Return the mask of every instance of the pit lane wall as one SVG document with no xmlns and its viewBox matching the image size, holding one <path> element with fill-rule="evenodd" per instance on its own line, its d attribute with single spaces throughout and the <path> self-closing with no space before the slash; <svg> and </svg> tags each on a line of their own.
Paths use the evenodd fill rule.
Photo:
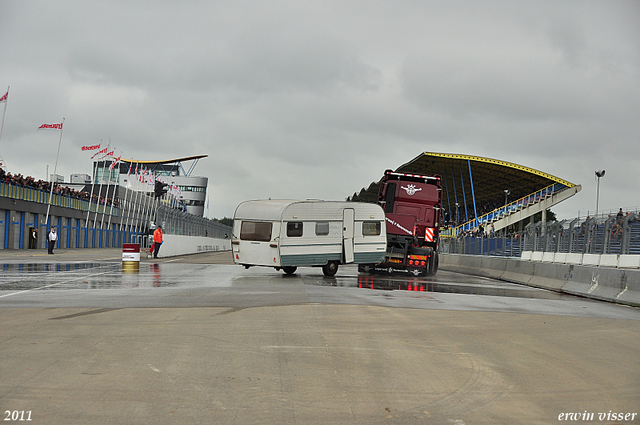
<svg viewBox="0 0 640 425">
<path fill-rule="evenodd" d="M 439 258 L 439 269 L 444 270 L 492 278 L 569 294 L 634 306 L 640 306 L 640 269 L 602 267 L 590 265 L 550 263 L 512 258 L 440 253 Z"/>
<path fill-rule="evenodd" d="M 159 253 L 159 257 L 168 257 L 182 255 L 216 251 L 231 251 L 231 243 L 230 239 L 178 235 L 164 234 L 163 241 Z"/>
</svg>

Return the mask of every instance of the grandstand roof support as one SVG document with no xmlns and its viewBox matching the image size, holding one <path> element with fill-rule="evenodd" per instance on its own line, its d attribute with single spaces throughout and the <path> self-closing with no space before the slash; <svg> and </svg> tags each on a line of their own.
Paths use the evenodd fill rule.
<svg viewBox="0 0 640 425">
<path fill-rule="evenodd" d="M 461 184 L 462 189 L 465 211 L 465 222 L 469 222 L 469 217 L 467 207 L 466 193 L 464 185 L 464 179 L 463 175 L 462 166 L 460 162 L 460 166 Z"/>
<path fill-rule="evenodd" d="M 454 198 L 456 205 L 456 224 L 460 224 L 458 223 L 459 217 L 459 205 L 457 197 L 457 192 L 455 182 L 455 174 L 453 168 L 450 170 L 453 172 L 451 172 L 453 184 Z"/>
<path fill-rule="evenodd" d="M 475 193 L 473 182 L 472 172 L 471 167 L 471 161 L 468 159 L 469 174 L 471 187 L 473 204 L 474 207 L 475 223 L 474 223 L 477 227 L 478 221 L 477 208 L 476 204 Z"/>
<path fill-rule="evenodd" d="M 451 208 L 449 196 L 448 183 L 446 173 L 446 171 L 444 177 L 446 196 L 447 194 L 447 203 L 448 211 L 451 211 Z M 442 212 L 443 217 L 444 219 L 444 209 Z"/>
</svg>

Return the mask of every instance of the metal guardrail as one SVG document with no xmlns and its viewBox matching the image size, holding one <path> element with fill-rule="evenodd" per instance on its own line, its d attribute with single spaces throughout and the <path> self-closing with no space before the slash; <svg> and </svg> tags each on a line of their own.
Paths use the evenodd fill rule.
<svg viewBox="0 0 640 425">
<path fill-rule="evenodd" d="M 582 220 L 578 219 L 568 220 L 543 224 L 541 223 L 529 224 L 525 229 L 523 241 L 523 250 L 530 251 L 593 254 L 640 254 L 640 215 L 637 211 L 624 216 L 594 217 Z"/>
<path fill-rule="evenodd" d="M 603 254 L 640 255 L 640 212 L 636 211 L 622 217 L 612 216 L 604 216 L 582 219 L 577 218 L 558 222 L 536 223 L 527 225 L 521 234 L 515 234 L 505 237 L 477 237 L 473 236 L 457 237 L 440 237 L 440 252 L 449 253 L 498 256 L 519 257 L 523 251 L 533 251 L 586 254 Z"/>
<path fill-rule="evenodd" d="M 193 236 L 201 236 L 224 239 L 226 237 L 230 237 L 232 228 L 210 219 L 193 215 L 189 213 L 178 210 L 165 205 L 160 205 L 157 210 L 156 215 L 156 223 L 162 226 L 164 233 L 176 235 Z"/>
<path fill-rule="evenodd" d="M 507 237 L 495 237 L 491 238 L 479 237 L 443 238 L 440 239 L 440 251 L 444 253 L 478 255 L 485 255 L 511 257 L 520 257 L 522 250 L 521 240 L 518 234 Z"/>
</svg>

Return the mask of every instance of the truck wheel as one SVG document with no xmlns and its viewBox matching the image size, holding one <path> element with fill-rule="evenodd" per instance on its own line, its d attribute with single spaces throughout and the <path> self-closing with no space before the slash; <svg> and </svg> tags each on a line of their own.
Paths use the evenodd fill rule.
<svg viewBox="0 0 640 425">
<path fill-rule="evenodd" d="M 297 269 L 297 267 L 295 266 L 285 266 L 281 268 L 287 275 L 291 275 L 295 273 Z"/>
<path fill-rule="evenodd" d="M 331 261 L 322 267 L 323 273 L 326 276 L 330 277 L 334 276 L 337 272 L 338 268 L 338 263 L 334 261 Z"/>
</svg>

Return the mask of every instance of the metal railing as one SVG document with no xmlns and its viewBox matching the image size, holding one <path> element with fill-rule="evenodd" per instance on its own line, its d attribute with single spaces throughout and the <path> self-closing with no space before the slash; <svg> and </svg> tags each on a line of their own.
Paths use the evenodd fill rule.
<svg viewBox="0 0 640 425">
<path fill-rule="evenodd" d="M 446 235 L 457 235 L 463 232 L 468 232 L 477 227 L 481 224 L 486 225 L 497 220 L 504 218 L 514 213 L 537 203 L 551 196 L 555 193 L 567 188 L 564 184 L 559 183 L 555 183 L 546 187 L 531 194 L 516 200 L 481 216 L 476 219 L 473 219 L 452 229 L 441 232 Z"/>
<path fill-rule="evenodd" d="M 161 204 L 157 209 L 156 214 L 156 223 L 162 226 L 164 233 L 169 234 L 191 236 L 201 236 L 224 239 L 231 236 L 232 228 L 216 221 L 190 214 Z"/>
<path fill-rule="evenodd" d="M 53 193 L 51 200 L 51 206 L 63 207 L 82 211 L 86 211 L 91 208 L 90 212 L 97 212 L 101 214 L 107 214 L 119 217 L 120 211 L 119 207 L 103 204 L 99 204 L 68 196 Z M 15 184 L 0 183 L 0 197 L 6 197 L 12 199 L 21 200 L 45 204 L 49 203 L 50 192 L 39 189 L 14 185 Z"/>
<path fill-rule="evenodd" d="M 640 215 L 637 211 L 621 217 L 614 216 L 606 217 L 593 217 L 582 220 L 578 219 L 568 220 L 543 224 L 539 222 L 534 224 L 529 224 L 525 229 L 523 243 L 523 250 L 530 251 L 593 254 L 640 254 Z"/>
<path fill-rule="evenodd" d="M 509 257 L 520 257 L 522 249 L 521 239 L 519 235 L 513 235 L 506 237 L 474 237 L 470 236 L 457 238 L 440 238 L 440 251 L 444 253 L 480 255 L 502 256 Z"/>
<path fill-rule="evenodd" d="M 440 237 L 440 252 L 449 253 L 498 256 L 520 257 L 522 251 L 534 251 L 591 254 L 635 254 L 640 255 L 640 211 L 636 210 L 620 217 L 614 215 L 610 216 L 588 217 L 584 219 L 577 218 L 558 222 L 537 223 L 529 224 L 524 228 L 521 234 L 517 233 L 502 237 L 480 237 L 476 236 L 452 237 Z"/>
</svg>

